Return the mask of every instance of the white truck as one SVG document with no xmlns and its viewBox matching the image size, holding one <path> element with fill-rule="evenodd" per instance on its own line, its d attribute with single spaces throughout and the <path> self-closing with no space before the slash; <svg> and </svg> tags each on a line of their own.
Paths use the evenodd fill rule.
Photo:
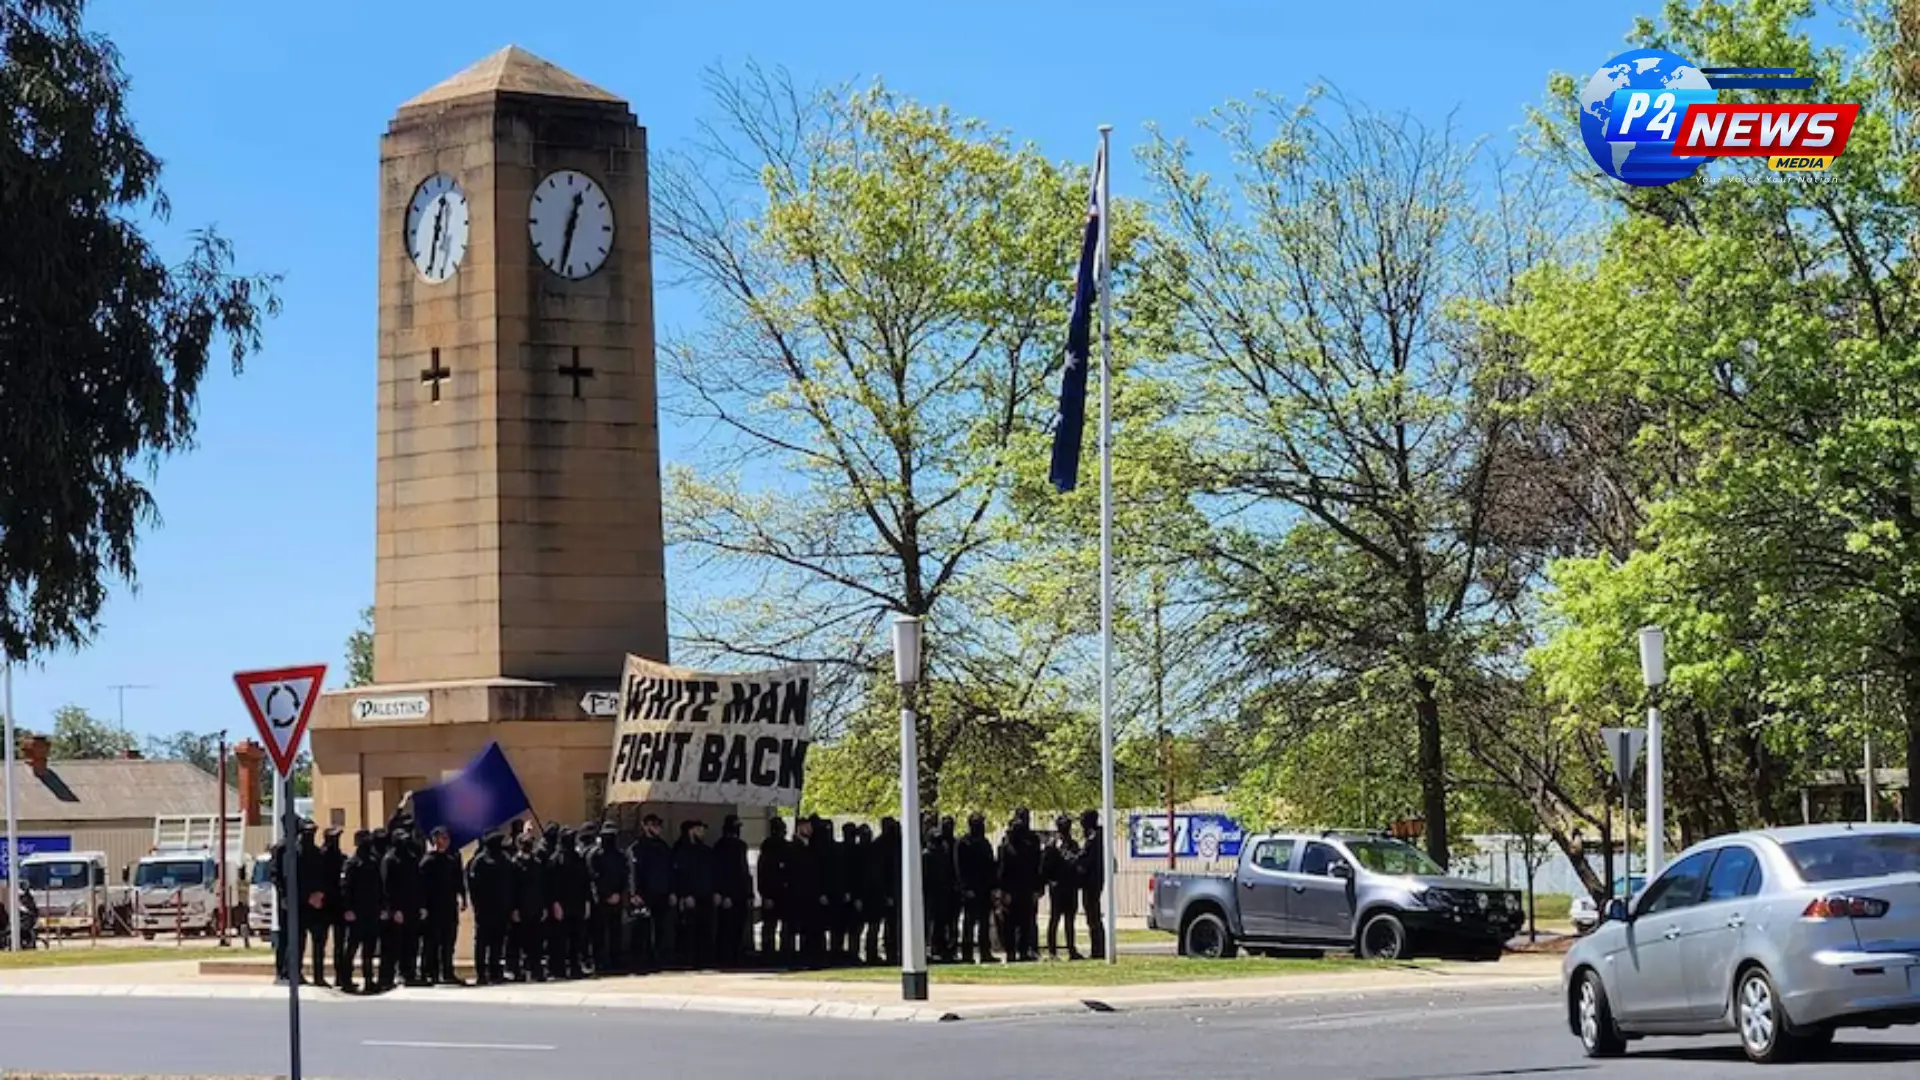
<svg viewBox="0 0 1920 1080">
<path fill-rule="evenodd" d="M 272 857 L 270 853 L 261 853 L 253 856 L 249 867 L 248 902 L 248 928 L 253 935 L 268 936 L 273 927 L 276 892 L 272 877 Z"/>
<path fill-rule="evenodd" d="M 132 898 L 127 887 L 108 885 L 106 854 L 98 851 L 36 853 L 22 858 L 21 884 L 32 895 L 39 912 L 39 929 L 42 934 L 109 934 L 119 928 Z"/>
<path fill-rule="evenodd" d="M 223 908 L 230 927 L 246 892 L 243 819 L 237 814 L 227 817 L 225 860 L 215 854 L 219 847 L 220 821 L 216 815 L 181 815 L 156 817 L 153 849 L 133 868 L 133 929 L 149 940 L 161 934 L 210 934 L 219 932 Z M 223 860 L 227 869 L 223 893 L 221 868 Z"/>
</svg>

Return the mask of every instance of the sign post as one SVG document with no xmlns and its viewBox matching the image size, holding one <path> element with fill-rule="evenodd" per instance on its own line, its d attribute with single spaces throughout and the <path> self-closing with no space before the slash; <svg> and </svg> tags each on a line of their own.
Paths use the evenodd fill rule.
<svg viewBox="0 0 1920 1080">
<path fill-rule="evenodd" d="M 1623 797 L 1623 849 L 1626 854 L 1626 866 L 1623 878 L 1624 899 L 1632 901 L 1631 786 L 1632 777 L 1648 738 L 1648 731 L 1638 728 L 1602 728 L 1600 734 L 1609 753 Z"/>
<path fill-rule="evenodd" d="M 234 673 L 235 684 L 276 768 L 277 813 L 281 820 L 282 852 L 287 895 L 275 899 L 286 906 L 287 916 L 282 949 L 289 995 L 290 1080 L 302 1080 L 299 998 L 298 991 L 301 979 L 300 946 L 301 893 L 298 878 L 299 827 L 289 784 L 290 774 L 325 675 L 325 664 L 294 667 Z"/>
</svg>

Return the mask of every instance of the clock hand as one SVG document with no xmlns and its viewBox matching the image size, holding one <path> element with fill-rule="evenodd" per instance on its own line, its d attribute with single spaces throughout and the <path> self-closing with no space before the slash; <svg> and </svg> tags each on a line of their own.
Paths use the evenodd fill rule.
<svg viewBox="0 0 1920 1080">
<path fill-rule="evenodd" d="M 564 231 L 563 244 L 560 260 L 560 266 L 563 274 L 569 263 L 571 245 L 577 226 L 584 199 L 584 193 L 577 193 L 573 199 Z"/>
<path fill-rule="evenodd" d="M 434 220 L 432 238 L 428 247 L 427 274 L 432 275 L 436 258 L 441 252 L 443 231 L 448 205 L 446 199 L 440 198 L 438 203 Z"/>
</svg>

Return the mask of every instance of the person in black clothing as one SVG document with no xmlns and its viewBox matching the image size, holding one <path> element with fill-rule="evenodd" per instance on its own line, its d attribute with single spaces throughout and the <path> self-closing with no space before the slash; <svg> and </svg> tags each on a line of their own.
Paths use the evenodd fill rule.
<svg viewBox="0 0 1920 1080">
<path fill-rule="evenodd" d="M 791 874 L 791 846 L 787 838 L 785 820 L 775 815 L 768 823 L 768 834 L 760 846 L 757 868 L 757 885 L 760 902 L 760 947 L 761 963 L 771 965 L 789 962 L 792 957 L 782 933 L 791 917 L 788 911 L 788 898 Z"/>
<path fill-rule="evenodd" d="M 504 955 L 514 907 L 514 868 L 504 849 L 504 836 L 496 830 L 483 838 L 481 851 L 475 856 L 467 870 L 467 894 L 470 900 L 474 926 L 474 966 L 476 983 L 482 985 L 497 984 L 505 981 Z"/>
<path fill-rule="evenodd" d="M 358 955 L 361 968 L 361 983 L 369 994 L 377 989 L 375 970 L 375 945 L 380 929 L 381 901 L 378 855 L 371 834 L 365 829 L 355 832 L 353 854 L 344 861 L 339 882 L 340 912 L 336 958 L 336 979 L 340 989 L 348 993 L 356 993 L 353 977 L 354 958 Z"/>
<path fill-rule="evenodd" d="M 1038 837 L 1031 828 L 1029 810 L 1017 808 L 1000 848 L 1000 887 L 1006 899 L 1006 921 L 1002 944 L 1010 959 L 1021 962 L 1038 960 L 1037 919 L 1038 897 L 1044 885 L 1041 872 L 1042 848 Z"/>
<path fill-rule="evenodd" d="M 372 872 L 374 889 L 379 898 L 378 912 L 368 948 L 374 959 L 376 973 L 380 968 L 381 959 L 386 949 L 390 916 L 390 905 L 384 889 L 382 870 L 384 857 L 391 844 L 388 829 L 376 826 L 372 831 L 367 860 Z M 364 988 L 370 993 L 379 991 L 381 988 L 377 979 Z"/>
<path fill-rule="evenodd" d="M 992 911 L 992 896 L 996 881 L 996 864 L 993 846 L 986 833 L 984 817 L 977 812 L 969 816 L 967 835 L 958 841 L 956 848 L 956 873 L 959 881 L 963 918 L 960 945 L 961 961 L 971 963 L 977 958 L 980 963 L 995 963 L 991 940 L 990 918 Z"/>
<path fill-rule="evenodd" d="M 922 875 L 923 890 L 926 900 L 927 934 L 931 958 L 946 963 L 955 960 L 958 940 L 958 921 L 961 908 L 959 889 L 955 865 L 956 847 L 953 817 L 945 816 L 936 821 L 930 814 L 923 826 Z"/>
<path fill-rule="evenodd" d="M 658 815 L 650 813 L 643 818 L 641 835 L 630 848 L 628 854 L 631 870 L 636 943 L 641 971 L 660 972 L 676 961 L 674 937 L 679 910 L 678 897 L 674 890 L 673 850 L 661 835 L 663 821 Z"/>
<path fill-rule="evenodd" d="M 313 984 L 322 988 L 329 985 L 325 977 L 326 945 L 331 914 L 327 907 L 327 899 L 334 889 L 326 881 L 327 860 L 323 852 L 314 842 L 316 828 L 311 820 L 303 820 L 300 826 L 296 858 L 301 907 L 300 918 L 301 941 L 296 943 L 290 970 L 297 976 L 303 966 L 302 947 L 311 947 L 313 956 Z"/>
<path fill-rule="evenodd" d="M 866 948 L 869 962 L 896 965 L 900 963 L 900 902 L 902 883 L 902 850 L 903 836 L 898 820 L 883 816 L 879 834 L 869 850 L 868 924 Z"/>
<path fill-rule="evenodd" d="M 626 899 L 630 886 L 631 867 L 627 857 L 618 846 L 616 826 L 608 822 L 600 830 L 599 841 L 588 861 L 595 903 L 592 909 L 594 965 L 597 977 L 623 973 L 626 965 L 625 927 L 627 906 Z"/>
<path fill-rule="evenodd" d="M 582 977 L 582 956 L 576 945 L 584 939 L 583 916 L 589 899 L 590 883 L 585 864 L 578 852 L 573 829 L 562 828 L 557 830 L 549 856 L 548 888 L 552 914 L 550 955 L 548 969 L 551 978 L 577 979 Z"/>
<path fill-rule="evenodd" d="M 549 904 L 546 882 L 547 871 L 543 852 L 539 851 L 536 833 L 528 829 L 520 832 L 512 858 L 514 903 L 511 913 L 507 963 L 509 978 L 515 981 L 545 982 L 546 926 Z"/>
<path fill-rule="evenodd" d="M 578 959 L 584 978 L 593 975 L 596 949 L 594 944 L 595 914 L 597 901 L 592 872 L 592 856 L 600 841 L 601 822 L 586 822 L 576 832 L 576 852 L 580 860 L 577 872 L 585 899 L 574 922 L 571 948 Z"/>
<path fill-rule="evenodd" d="M 449 831 L 437 826 L 431 833 L 431 848 L 420 861 L 421 881 L 427 914 L 421 930 L 423 938 L 420 978 L 428 984 L 462 985 L 453 964 L 461 912 L 467 908 L 469 900 L 466 878 L 459 853 L 452 847 Z"/>
<path fill-rule="evenodd" d="M 325 890 L 324 907 L 326 934 L 331 940 L 336 984 L 348 974 L 341 968 L 340 957 L 345 947 L 345 931 L 343 921 L 344 906 L 342 901 L 341 880 L 346 856 L 340 846 L 342 831 L 338 826 L 330 826 L 324 831 L 321 847 L 321 882 Z"/>
<path fill-rule="evenodd" d="M 840 905 L 838 925 L 840 963 L 861 964 L 862 937 L 866 921 L 871 829 L 864 833 L 853 823 L 842 823 L 837 849 L 840 861 L 843 895 Z"/>
<path fill-rule="evenodd" d="M 681 963 L 692 970 L 709 965 L 714 941 L 713 915 L 718 898 L 713 852 L 705 843 L 705 823 L 696 820 L 682 822 L 680 836 L 673 849 L 673 893 L 678 897 L 679 915 L 676 931 Z"/>
<path fill-rule="evenodd" d="M 812 840 L 817 854 L 819 886 L 827 901 L 818 914 L 824 961 L 828 963 L 842 962 L 839 939 L 839 931 L 845 898 L 842 881 L 844 862 L 840 844 L 836 842 L 833 823 L 815 814 L 812 820 Z"/>
<path fill-rule="evenodd" d="M 275 979 L 277 984 L 287 982 L 287 952 L 286 929 L 288 925 L 288 909 L 289 893 L 285 877 L 286 862 L 285 858 L 286 844 L 284 838 L 274 842 L 269 848 L 269 879 L 274 892 L 274 901 L 278 916 L 277 927 L 272 933 Z"/>
<path fill-rule="evenodd" d="M 1103 892 L 1108 842 L 1098 812 L 1089 808 L 1082 813 L 1080 819 L 1083 841 L 1075 860 L 1075 876 L 1080 895 L 1080 909 L 1087 924 L 1091 940 L 1091 956 L 1095 959 L 1105 959 L 1107 943 L 1104 921 Z"/>
<path fill-rule="evenodd" d="M 717 905 L 716 916 L 716 961 L 724 969 L 741 967 L 748 940 L 754 884 L 750 867 L 748 846 L 741 836 L 742 827 L 737 815 L 729 814 L 723 818 L 722 835 L 712 848 Z"/>
<path fill-rule="evenodd" d="M 822 872 L 820 844 L 814 833 L 814 821 L 808 817 L 796 818 L 794 837 L 788 849 L 786 889 L 788 908 L 783 920 L 784 950 L 791 961 L 808 966 L 816 966 L 823 961 L 823 921 L 827 898 Z"/>
<path fill-rule="evenodd" d="M 381 860 L 381 884 L 387 903 L 388 917 L 381 954 L 380 975 L 382 989 L 391 989 L 396 983 L 396 977 L 407 986 L 421 986 L 417 965 L 419 932 L 425 916 L 425 905 L 418 864 L 410 833 L 404 828 L 391 831 L 388 846 Z"/>
<path fill-rule="evenodd" d="M 1050 909 L 1047 936 L 1047 951 L 1050 959 L 1059 960 L 1058 933 L 1064 921 L 1069 957 L 1074 960 L 1081 959 L 1075 934 L 1075 920 L 1078 903 L 1078 883 L 1074 864 L 1080 849 L 1072 836 L 1073 820 L 1068 814 L 1056 817 L 1054 837 L 1045 850 L 1042 862 L 1042 877 L 1047 889 Z"/>
</svg>

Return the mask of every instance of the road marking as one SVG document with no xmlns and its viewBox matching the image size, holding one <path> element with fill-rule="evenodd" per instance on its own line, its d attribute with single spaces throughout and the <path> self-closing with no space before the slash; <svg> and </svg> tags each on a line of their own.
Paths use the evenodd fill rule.
<svg viewBox="0 0 1920 1080">
<path fill-rule="evenodd" d="M 447 1050 L 500 1051 L 520 1051 L 541 1052 L 557 1050 L 556 1046 L 543 1044 L 504 1044 L 389 1040 L 364 1040 L 362 1046 L 372 1047 Z"/>
<path fill-rule="evenodd" d="M 1455 1006 L 1431 1006 L 1412 1017 L 1403 1010 L 1382 1010 L 1359 1013 L 1335 1014 L 1312 1018 L 1289 1018 L 1288 1026 L 1300 1028 L 1331 1029 L 1371 1026 L 1388 1023 L 1399 1025 L 1450 1019 L 1469 1019 L 1497 1014 L 1560 1011 L 1562 1007 L 1548 1001 L 1522 1004 Z"/>
</svg>

